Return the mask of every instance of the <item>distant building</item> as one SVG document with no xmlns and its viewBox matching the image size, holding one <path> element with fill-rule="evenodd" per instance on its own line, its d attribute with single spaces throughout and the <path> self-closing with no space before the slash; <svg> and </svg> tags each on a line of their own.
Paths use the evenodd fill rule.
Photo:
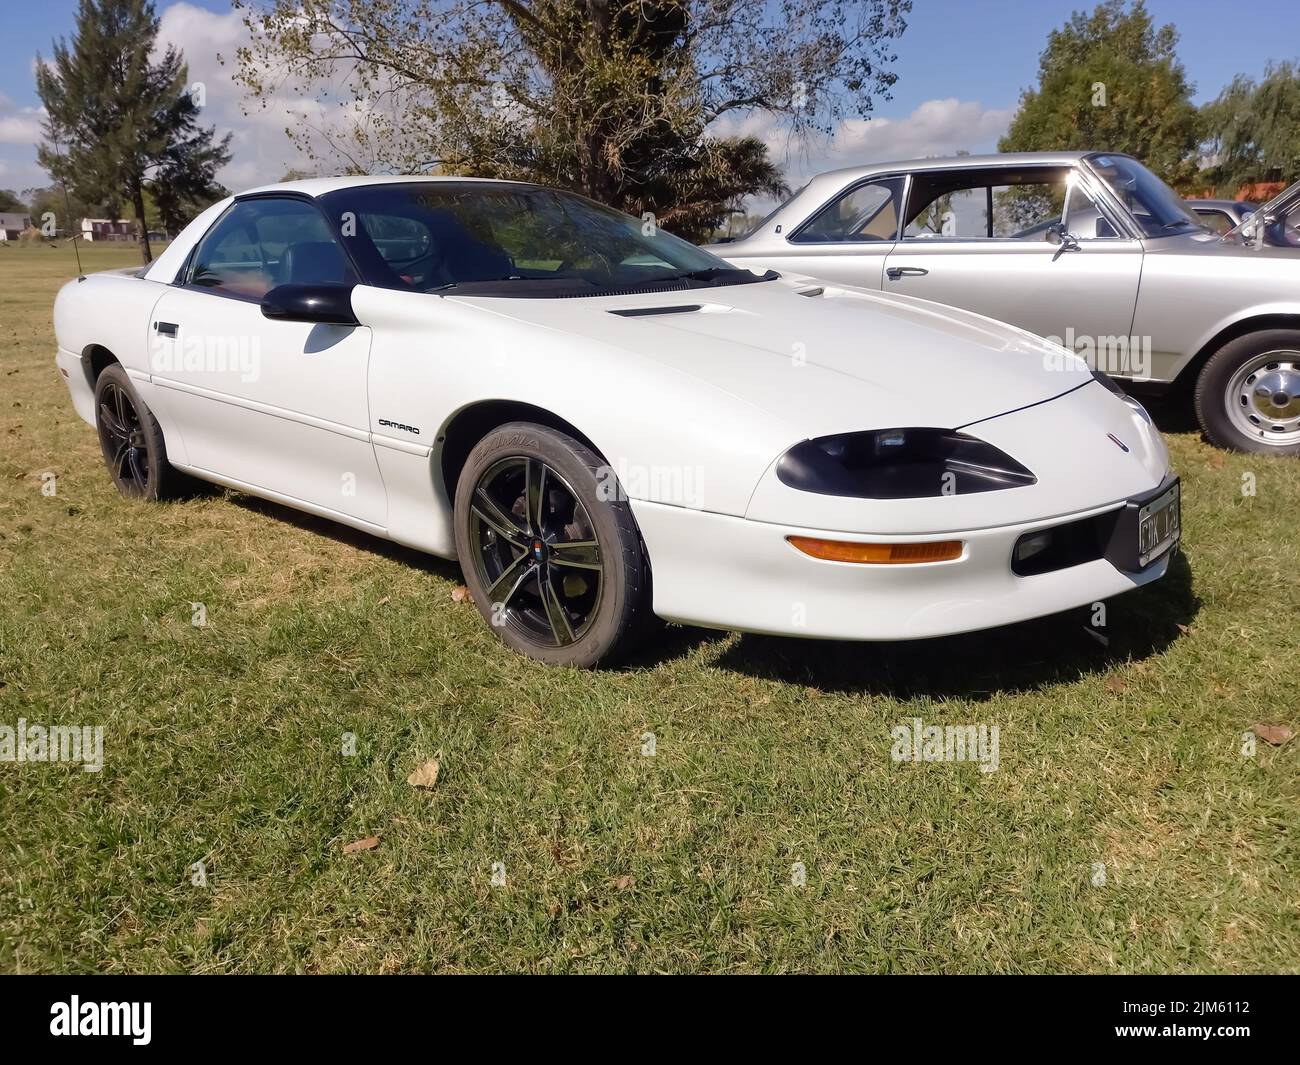
<svg viewBox="0 0 1300 1065">
<path fill-rule="evenodd" d="M 88 242 L 115 241 L 132 241 L 136 239 L 135 223 L 129 220 L 115 219 L 100 219 L 82 218 L 81 223 L 81 238 Z"/>
<path fill-rule="evenodd" d="M 31 217 L 24 213 L 0 213 L 0 242 L 15 240 L 19 239 L 23 231 L 31 227 Z"/>
</svg>

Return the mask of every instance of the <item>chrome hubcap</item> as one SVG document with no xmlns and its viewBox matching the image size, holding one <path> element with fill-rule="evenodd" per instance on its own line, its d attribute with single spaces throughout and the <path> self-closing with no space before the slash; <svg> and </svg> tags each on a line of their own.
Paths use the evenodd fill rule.
<svg viewBox="0 0 1300 1065">
<path fill-rule="evenodd" d="M 1225 401 L 1230 417 L 1238 428 L 1253 438 L 1279 447 L 1300 441 L 1300 351 L 1273 351 L 1254 357 L 1236 371 L 1226 389 Z"/>
<path fill-rule="evenodd" d="M 556 646 L 570 645 L 586 633 L 598 612 L 603 588 L 603 559 L 590 517 L 570 485 L 559 474 L 538 459 L 514 457 L 499 461 L 485 471 L 474 490 L 470 507 L 470 541 L 476 548 L 474 563 L 490 597 L 492 624 L 508 626 L 533 642 Z"/>
</svg>

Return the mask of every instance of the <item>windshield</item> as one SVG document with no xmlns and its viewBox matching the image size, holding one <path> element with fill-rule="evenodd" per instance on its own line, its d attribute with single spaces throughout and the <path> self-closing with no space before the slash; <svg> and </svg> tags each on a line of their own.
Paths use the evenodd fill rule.
<svg viewBox="0 0 1300 1065">
<path fill-rule="evenodd" d="M 1140 226 L 1145 236 L 1156 237 L 1202 229 L 1204 225 L 1190 213 L 1178 195 L 1158 177 L 1137 161 L 1126 156 L 1100 154 L 1089 156 L 1087 160 L 1093 171 L 1104 180 L 1116 196 L 1130 211 Z"/>
<path fill-rule="evenodd" d="M 380 287 L 470 295 L 534 297 L 592 295 L 756 282 L 764 279 L 734 267 L 653 225 L 569 193 L 520 184 L 450 181 L 363 185 L 336 191 L 320 198 L 367 283 Z"/>
</svg>

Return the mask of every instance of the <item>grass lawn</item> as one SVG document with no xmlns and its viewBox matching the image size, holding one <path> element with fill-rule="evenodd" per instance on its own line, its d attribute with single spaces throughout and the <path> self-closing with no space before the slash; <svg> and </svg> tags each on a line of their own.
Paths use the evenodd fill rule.
<svg viewBox="0 0 1300 1065">
<path fill-rule="evenodd" d="M 0 763 L 0 971 L 969 971 L 992 972 L 1300 971 L 1299 739 L 1243 754 L 1243 736 L 1255 723 L 1299 727 L 1296 632 L 1300 613 L 1300 462 L 1220 453 L 1175 423 L 1169 439 L 1184 486 L 1185 555 L 1162 583 L 1108 602 L 1104 644 L 1088 630 L 1089 610 L 990 632 L 913 644 L 825 644 L 673 628 L 628 669 L 591 673 L 542 668 L 503 649 L 469 603 L 453 602 L 457 567 L 254 499 L 218 490 L 178 504 L 132 505 L 112 490 L 92 430 L 75 416 L 53 361 L 52 296 L 74 272 L 70 249 L 0 247 L 0 723 L 103 725 L 103 772 L 66 764 Z M 891 727 L 918 716 L 927 724 L 997 725 L 1001 767 L 891 761 Z M 133 249 L 87 248 L 87 270 L 131 263 Z M 442 769 L 433 790 L 413 789 L 406 776 L 435 755 Z M 371 835 L 379 846 L 345 854 L 345 844 Z M 206 626 L 192 625 L 192 603 L 205 604 Z M 42 494 L 44 473 L 56 474 L 56 495 Z"/>
</svg>

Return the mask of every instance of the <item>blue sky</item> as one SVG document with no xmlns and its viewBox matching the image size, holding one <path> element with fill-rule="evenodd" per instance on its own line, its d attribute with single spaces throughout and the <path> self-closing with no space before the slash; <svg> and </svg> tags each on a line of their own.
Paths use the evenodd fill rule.
<svg viewBox="0 0 1300 1065">
<path fill-rule="evenodd" d="M 844 127 L 830 144 L 794 145 L 759 117 L 731 125 L 766 138 L 793 183 L 819 169 L 877 159 L 992 149 L 1013 113 L 1021 90 L 1034 83 L 1038 58 L 1050 30 L 1066 22 L 1072 10 L 1092 6 L 1076 0 L 916 0 L 907 31 L 897 45 L 899 81 L 891 101 L 879 102 L 870 124 Z M 209 122 L 235 133 L 235 159 L 221 178 L 234 189 L 276 179 L 299 160 L 283 133 L 289 104 L 249 119 L 240 112 L 240 95 L 216 55 L 229 55 L 242 39 L 240 19 L 223 0 L 155 0 L 163 20 L 163 36 L 183 48 L 193 77 L 207 84 Z M 1268 61 L 1300 57 L 1300 44 L 1291 35 L 1258 31 L 1271 23 L 1295 29 L 1295 0 L 1258 0 L 1236 16 L 1229 5 L 1202 0 L 1147 0 L 1156 23 L 1172 22 L 1180 32 L 1179 54 L 1195 87 L 1197 102 L 1212 97 L 1238 72 L 1259 76 Z M 71 33 L 76 0 L 46 0 L 38 4 L 9 3 L 4 17 L 6 60 L 0 67 L 0 187 L 20 189 L 46 181 L 34 162 L 38 103 L 33 86 L 33 59 L 38 50 L 49 55 L 51 39 Z"/>
</svg>

